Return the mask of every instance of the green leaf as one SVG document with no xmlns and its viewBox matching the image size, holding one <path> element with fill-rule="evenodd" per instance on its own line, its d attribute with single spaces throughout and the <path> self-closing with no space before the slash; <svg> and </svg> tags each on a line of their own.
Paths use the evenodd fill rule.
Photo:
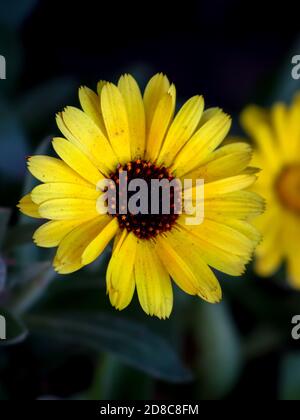
<svg viewBox="0 0 300 420">
<path fill-rule="evenodd" d="M 287 353 L 281 362 L 279 380 L 279 399 L 287 401 L 292 400 L 300 400 L 300 351 Z"/>
<path fill-rule="evenodd" d="M 2 257 L 0 257 L 0 293 L 3 290 L 6 282 L 6 265 Z"/>
<path fill-rule="evenodd" d="M 42 297 L 45 291 L 49 285 L 56 275 L 52 267 L 50 262 L 46 261 L 46 262 L 37 263 L 28 267 L 27 270 L 20 274 L 20 278 L 22 283 L 13 289 L 13 295 L 10 301 L 10 308 L 12 308 L 13 312 L 18 314 L 26 312 L 29 309 Z"/>
<path fill-rule="evenodd" d="M 91 387 L 83 396 L 85 400 L 116 400 L 123 399 L 146 400 L 151 398 L 153 391 L 153 379 L 143 373 L 121 363 L 118 358 L 112 355 L 107 354 L 102 356 L 96 369 L 95 368 L 94 380 Z M 126 385 L 130 383 L 130 388 Z"/>
<path fill-rule="evenodd" d="M 0 347 L 3 346 L 14 345 L 20 343 L 26 339 L 28 333 L 26 328 L 22 321 L 18 317 L 12 313 L 5 309 L 0 309 L 0 317 L 1 315 L 0 321 L 4 319 L 6 326 L 5 328 L 6 332 L 6 339 L 0 341 Z"/>
<path fill-rule="evenodd" d="M 102 351 L 110 353 L 118 357 L 121 361 L 154 377 L 171 382 L 185 382 L 191 380 L 191 373 L 184 366 L 176 353 L 170 344 L 161 337 L 155 334 L 141 324 L 108 314 L 100 313 L 79 314 L 70 312 L 59 315 L 58 314 L 52 315 L 32 315 L 25 317 L 32 330 L 40 333 L 57 340 L 59 339 L 72 344 L 85 347 L 90 350 L 98 352 Z"/>
<path fill-rule="evenodd" d="M 241 366 L 242 362 L 240 341 L 227 306 L 224 301 L 220 304 L 216 305 L 212 305 L 204 303 L 198 305 L 197 321 L 195 323 L 197 340 L 199 348 L 198 367 L 201 398 L 217 400 L 222 398 L 231 391 L 233 387 L 236 383 L 241 371 Z"/>
<path fill-rule="evenodd" d="M 7 230 L 9 221 L 11 216 L 11 210 L 7 208 L 0 208 L 0 247 L 2 246 L 4 239 L 6 235 Z"/>
</svg>

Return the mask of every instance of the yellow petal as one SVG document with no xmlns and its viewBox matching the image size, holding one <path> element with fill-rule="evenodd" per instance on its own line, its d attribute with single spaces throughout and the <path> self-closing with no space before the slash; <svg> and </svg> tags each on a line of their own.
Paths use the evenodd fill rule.
<svg viewBox="0 0 300 420">
<path fill-rule="evenodd" d="M 107 81 L 103 80 L 100 80 L 97 85 L 97 91 L 100 102 L 101 104 L 101 95 L 103 87 L 106 85 Z"/>
<path fill-rule="evenodd" d="M 100 194 L 97 190 L 93 187 L 84 186 L 79 184 L 63 183 L 47 183 L 39 185 L 32 190 L 31 195 L 33 202 L 39 205 L 46 201 L 55 199 L 64 198 L 80 198 L 92 200 L 97 200 Z"/>
<path fill-rule="evenodd" d="M 68 220 L 81 219 L 85 220 L 89 219 L 94 218 L 99 215 L 96 208 L 96 200 L 91 200 L 76 198 L 62 198 L 60 199 L 55 199 L 47 201 L 43 203 L 39 206 L 39 212 L 41 216 L 48 219 L 59 220 Z"/>
<path fill-rule="evenodd" d="M 173 296 L 172 287 L 169 275 L 156 254 L 153 244 L 148 241 L 139 241 L 136 253 L 136 260 L 134 268 L 136 286 L 140 303 L 143 309 L 147 314 L 152 316 L 154 315 L 161 319 L 164 319 L 169 317 L 172 310 L 173 302 Z"/>
<path fill-rule="evenodd" d="M 222 294 L 220 286 L 215 276 L 199 254 L 198 248 L 190 235 L 184 235 L 183 239 L 180 232 L 173 230 L 164 237 L 160 236 L 157 240 L 157 249 L 158 255 L 173 279 L 182 290 L 189 294 L 198 296 L 211 303 L 216 303 L 221 300 Z"/>
<path fill-rule="evenodd" d="M 299 261 L 300 249 L 299 243 L 300 229 L 299 216 L 290 212 L 286 212 L 281 219 L 284 223 L 283 234 L 281 237 L 281 241 L 283 235 L 284 241 L 283 239 L 282 247 L 286 253 L 287 261 L 287 265 L 288 279 L 292 287 L 299 289 L 300 287 L 300 265 Z M 277 241 L 275 244 L 277 245 Z M 275 246 L 272 247 L 275 248 Z"/>
<path fill-rule="evenodd" d="M 209 160 L 202 166 L 184 175 L 185 179 L 203 179 L 207 182 L 211 182 L 219 179 L 233 176 L 239 174 L 247 168 L 252 158 L 252 150 L 249 144 L 243 143 L 237 143 L 235 144 L 231 144 L 224 146 L 212 153 Z M 176 171 L 176 176 L 181 176 L 177 173 Z"/>
<path fill-rule="evenodd" d="M 54 138 L 52 143 L 54 149 L 61 159 L 71 168 L 85 179 L 96 186 L 100 179 L 103 179 L 103 176 L 94 164 L 87 158 L 85 154 L 80 151 L 76 146 L 67 140 L 62 138 Z"/>
<path fill-rule="evenodd" d="M 153 116 L 151 124 L 149 128 L 147 143 L 147 152 L 146 154 L 147 158 L 153 161 L 156 161 L 160 152 L 165 135 L 168 129 L 174 115 L 176 102 L 176 93 L 175 86 L 171 84 L 169 91 L 163 95 L 158 104 Z"/>
<path fill-rule="evenodd" d="M 50 221 L 44 224 L 37 229 L 34 234 L 33 237 L 35 244 L 41 247 L 49 248 L 58 246 L 62 239 L 76 227 L 82 224 L 84 222 L 81 220 L 73 220 L 71 221 Z"/>
<path fill-rule="evenodd" d="M 271 109 L 271 119 L 277 141 L 280 147 L 281 153 L 285 160 L 290 160 L 290 158 L 293 158 L 289 145 L 289 141 L 287 141 L 288 119 L 288 111 L 286 105 L 282 103 L 275 103 Z"/>
<path fill-rule="evenodd" d="M 218 247 L 213 243 L 211 243 L 201 238 L 197 235 L 194 235 L 193 230 L 187 230 L 181 223 L 181 230 L 177 234 L 182 243 L 184 243 L 186 237 L 191 236 L 192 242 L 196 245 L 197 249 L 198 257 L 203 259 L 208 265 L 220 271 L 233 276 L 240 276 L 245 270 L 245 265 L 248 261 L 244 257 L 233 254 L 225 251 Z M 186 246 L 187 251 L 190 249 L 187 241 Z"/>
<path fill-rule="evenodd" d="M 94 219 L 84 223 L 74 229 L 62 239 L 58 248 L 54 261 L 54 267 L 57 272 L 61 274 L 68 274 L 76 271 L 82 268 L 81 256 L 87 246 L 98 234 L 102 227 L 102 217 L 98 217 Z"/>
<path fill-rule="evenodd" d="M 118 163 L 117 159 L 108 140 L 99 128 L 89 116 L 79 109 L 72 107 L 67 107 L 64 112 L 60 113 L 64 123 L 72 135 L 69 140 L 77 146 L 91 161 L 102 173 L 108 173 L 114 170 Z"/>
<path fill-rule="evenodd" d="M 123 230 L 123 234 L 120 239 L 113 253 L 108 266 L 106 278 L 107 288 L 111 304 L 117 309 L 121 310 L 128 306 L 132 299 L 135 287 L 134 274 L 134 267 L 138 238 L 132 233 L 128 234 L 126 230 Z"/>
<path fill-rule="evenodd" d="M 210 107 L 212 108 L 207 108 L 207 109 L 203 111 L 200 121 L 197 128 L 198 129 L 200 128 L 205 124 L 212 118 L 216 117 L 217 115 L 221 115 L 223 112 L 221 108 L 215 107 Z"/>
<path fill-rule="evenodd" d="M 218 220 L 219 217 L 226 217 L 239 219 L 244 220 L 250 219 L 255 217 L 259 215 L 264 211 L 265 205 L 264 199 L 257 194 L 253 192 L 245 191 L 239 191 L 231 193 L 222 195 L 218 195 L 209 199 L 208 197 L 205 201 L 205 217 L 208 218 Z"/>
<path fill-rule="evenodd" d="M 89 186 L 91 185 L 88 181 L 84 180 L 81 176 L 59 159 L 47 156 L 33 156 L 28 159 L 28 168 L 32 175 L 39 180 L 43 182 L 51 182 L 72 183 L 90 187 Z"/>
<path fill-rule="evenodd" d="M 249 133 L 256 143 L 260 152 L 261 152 L 263 156 L 264 166 L 268 164 L 269 170 L 276 171 L 278 167 L 280 159 L 279 158 L 279 149 L 278 145 L 275 140 L 275 136 L 271 128 L 270 123 L 270 118 L 268 112 L 256 106 L 251 105 L 244 110 L 241 115 L 241 122 L 246 131 Z"/>
<path fill-rule="evenodd" d="M 233 192 L 245 189 L 251 186 L 257 180 L 256 176 L 252 175 L 239 175 L 235 176 L 216 181 L 205 184 L 204 189 L 204 194 L 206 199 L 209 198 L 214 197 L 220 194 L 232 193 Z"/>
<path fill-rule="evenodd" d="M 176 171 L 176 176 L 182 176 L 187 173 L 200 166 L 220 144 L 228 133 L 231 124 L 231 120 L 229 116 L 223 113 L 220 113 L 210 119 L 203 125 L 199 129 L 185 145 L 176 158 L 174 163 L 172 169 Z"/>
<path fill-rule="evenodd" d="M 143 101 L 141 93 L 137 83 L 132 76 L 126 74 L 126 75 L 121 76 L 118 83 L 118 87 L 122 95 L 124 100 L 128 118 L 129 128 L 130 133 L 131 153 L 133 159 L 144 157 L 145 147 L 145 114 Z"/>
<path fill-rule="evenodd" d="M 279 269 L 283 261 L 283 252 L 280 246 L 276 247 L 274 247 L 269 253 L 264 255 L 265 256 L 260 256 L 256 258 L 254 268 L 256 272 L 259 276 L 264 277 L 269 277 L 275 274 Z"/>
<path fill-rule="evenodd" d="M 152 77 L 148 83 L 145 89 L 144 96 L 144 102 L 146 117 L 146 123 L 147 131 L 148 133 L 152 123 L 152 120 L 159 102 L 163 96 L 167 93 L 170 87 L 169 81 L 167 77 L 161 73 L 159 73 Z"/>
<path fill-rule="evenodd" d="M 190 138 L 193 134 L 200 120 L 203 111 L 204 105 L 203 97 L 199 96 L 195 96 L 186 102 L 176 116 L 170 127 L 163 144 L 158 159 L 158 163 L 167 166 L 171 166 L 175 157 L 180 150 Z"/>
<path fill-rule="evenodd" d="M 104 121 L 111 145 L 120 163 L 125 163 L 131 160 L 130 137 L 128 119 L 124 100 L 118 88 L 111 83 L 106 83 L 102 89 L 101 96 L 101 105 Z"/>
<path fill-rule="evenodd" d="M 299 156 L 300 152 L 300 127 L 299 123 L 300 117 L 300 96 L 298 92 L 294 97 L 288 116 L 288 131 L 286 134 L 286 143 L 289 143 L 285 147 L 289 149 L 291 160 L 295 160 L 295 156 Z"/>
<path fill-rule="evenodd" d="M 105 136 L 106 133 L 105 127 L 101 111 L 100 103 L 100 99 L 98 95 L 92 90 L 87 87 L 81 87 L 79 90 L 79 98 L 81 106 L 83 110 L 94 122 L 100 129 Z"/>
<path fill-rule="evenodd" d="M 21 199 L 17 206 L 22 213 L 30 217 L 37 218 L 41 218 L 41 216 L 38 210 L 38 205 L 33 202 L 31 198 L 31 194 L 27 194 Z"/>
<path fill-rule="evenodd" d="M 193 226 L 186 225 L 187 230 L 192 230 L 193 234 L 227 252 L 237 255 L 244 256 L 248 258 L 251 256 L 254 250 L 254 242 L 245 235 L 239 231 L 225 224 L 227 222 L 221 223 L 213 220 L 205 219 L 202 224 Z"/>
<path fill-rule="evenodd" d="M 108 244 L 113 238 L 117 233 L 119 229 L 119 225 L 116 218 L 111 219 L 108 215 L 102 230 L 99 234 L 87 247 L 82 255 L 82 264 L 85 265 L 89 264 L 98 258 L 99 256 L 104 250 Z M 102 219 L 105 220 L 105 218 Z"/>
<path fill-rule="evenodd" d="M 255 105 L 249 105 L 242 111 L 240 119 L 241 120 L 241 124 L 247 133 L 250 137 L 254 137 L 256 133 L 256 127 L 262 125 L 260 124 L 265 124 L 269 123 L 269 113 L 265 109 Z"/>
</svg>

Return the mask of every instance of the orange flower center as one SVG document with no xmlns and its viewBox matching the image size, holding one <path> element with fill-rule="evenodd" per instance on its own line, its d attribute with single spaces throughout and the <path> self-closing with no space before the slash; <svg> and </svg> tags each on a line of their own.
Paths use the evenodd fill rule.
<svg viewBox="0 0 300 420">
<path fill-rule="evenodd" d="M 282 204 L 287 208 L 292 211 L 300 214 L 300 165 L 294 165 L 285 168 L 282 172 L 277 181 L 277 185 L 276 185 L 278 196 Z"/>
</svg>

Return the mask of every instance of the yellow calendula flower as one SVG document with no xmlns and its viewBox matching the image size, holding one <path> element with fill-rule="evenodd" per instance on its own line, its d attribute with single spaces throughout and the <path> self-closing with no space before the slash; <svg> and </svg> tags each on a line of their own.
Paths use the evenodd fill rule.
<svg viewBox="0 0 300 420">
<path fill-rule="evenodd" d="M 269 111 L 255 106 L 248 106 L 241 115 L 241 122 L 244 128 L 257 146 L 254 155 L 253 165 L 263 168 L 258 180 L 253 189 L 266 198 L 267 206 L 266 212 L 256 220 L 256 225 L 263 235 L 264 239 L 257 249 L 256 271 L 263 276 L 268 276 L 274 274 L 283 262 L 287 263 L 288 278 L 293 286 L 300 288 L 300 148 L 300 95 L 298 94 L 289 108 L 283 103 L 275 103 Z"/>
<path fill-rule="evenodd" d="M 36 156 L 29 158 L 28 167 L 33 176 L 43 182 L 20 201 L 19 206 L 22 212 L 33 217 L 50 219 L 34 233 L 34 242 L 40 247 L 58 247 L 54 262 L 55 271 L 62 274 L 71 273 L 94 261 L 114 238 L 112 257 L 108 266 L 106 280 L 110 302 L 119 310 L 124 309 L 130 302 L 136 289 L 141 306 L 147 314 L 167 319 L 174 305 L 171 279 L 186 293 L 198 296 L 213 304 L 221 300 L 221 288 L 211 267 L 234 276 L 241 276 L 261 236 L 251 224 L 251 219 L 262 212 L 263 200 L 256 194 L 247 190 L 257 180 L 253 170 L 247 168 L 252 156 L 251 146 L 243 143 L 220 146 L 230 127 L 230 118 L 218 108 L 204 109 L 203 96 L 194 96 L 186 102 L 175 116 L 176 92 L 164 74 L 157 74 L 148 82 L 143 97 L 135 80 L 129 75 L 122 76 L 117 85 L 100 81 L 96 93 L 86 87 L 80 88 L 79 95 L 82 110 L 70 106 L 57 115 L 57 124 L 64 137 L 53 139 L 53 147 L 59 158 Z M 97 203 L 104 192 L 96 187 L 102 179 L 116 181 L 115 188 L 119 197 L 126 193 L 117 182 L 125 171 L 127 180 L 144 180 L 147 186 L 153 180 L 191 180 L 204 179 L 204 221 L 198 225 L 186 223 L 186 214 L 174 213 L 175 195 L 171 194 L 169 215 L 160 208 L 158 214 L 135 214 L 128 211 L 124 213 L 120 197 L 111 208 L 116 210 L 115 214 L 99 214 Z M 191 188 L 191 202 L 195 197 L 195 189 Z"/>
</svg>

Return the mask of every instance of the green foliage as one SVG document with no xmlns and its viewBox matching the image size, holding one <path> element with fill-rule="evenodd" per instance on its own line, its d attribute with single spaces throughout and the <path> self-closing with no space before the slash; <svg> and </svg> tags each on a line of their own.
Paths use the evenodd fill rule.
<svg viewBox="0 0 300 420">
<path fill-rule="evenodd" d="M 236 384 L 241 372 L 242 364 L 241 342 L 226 303 L 222 301 L 222 304 L 215 306 L 207 304 L 198 305 L 197 312 L 197 327 L 195 332 L 198 342 L 198 349 L 197 364 L 199 376 L 199 396 L 203 399 L 222 399 L 233 387 Z"/>
<path fill-rule="evenodd" d="M 58 313 L 56 314 L 47 314 L 31 315 L 26 317 L 27 322 L 30 326 L 32 331 L 36 331 L 48 337 L 79 345 L 95 352 L 103 351 L 108 352 L 118 357 L 121 361 L 147 373 L 151 376 L 172 382 L 183 382 L 191 380 L 191 374 L 182 364 L 180 360 L 168 342 L 149 330 L 141 324 L 126 319 L 117 315 L 113 315 L 102 313 L 92 313 L 87 314 L 77 313 Z"/>
<path fill-rule="evenodd" d="M 286 353 L 281 362 L 280 369 L 279 394 L 279 398 L 282 400 L 300 400 L 300 352 L 298 351 Z"/>
</svg>

